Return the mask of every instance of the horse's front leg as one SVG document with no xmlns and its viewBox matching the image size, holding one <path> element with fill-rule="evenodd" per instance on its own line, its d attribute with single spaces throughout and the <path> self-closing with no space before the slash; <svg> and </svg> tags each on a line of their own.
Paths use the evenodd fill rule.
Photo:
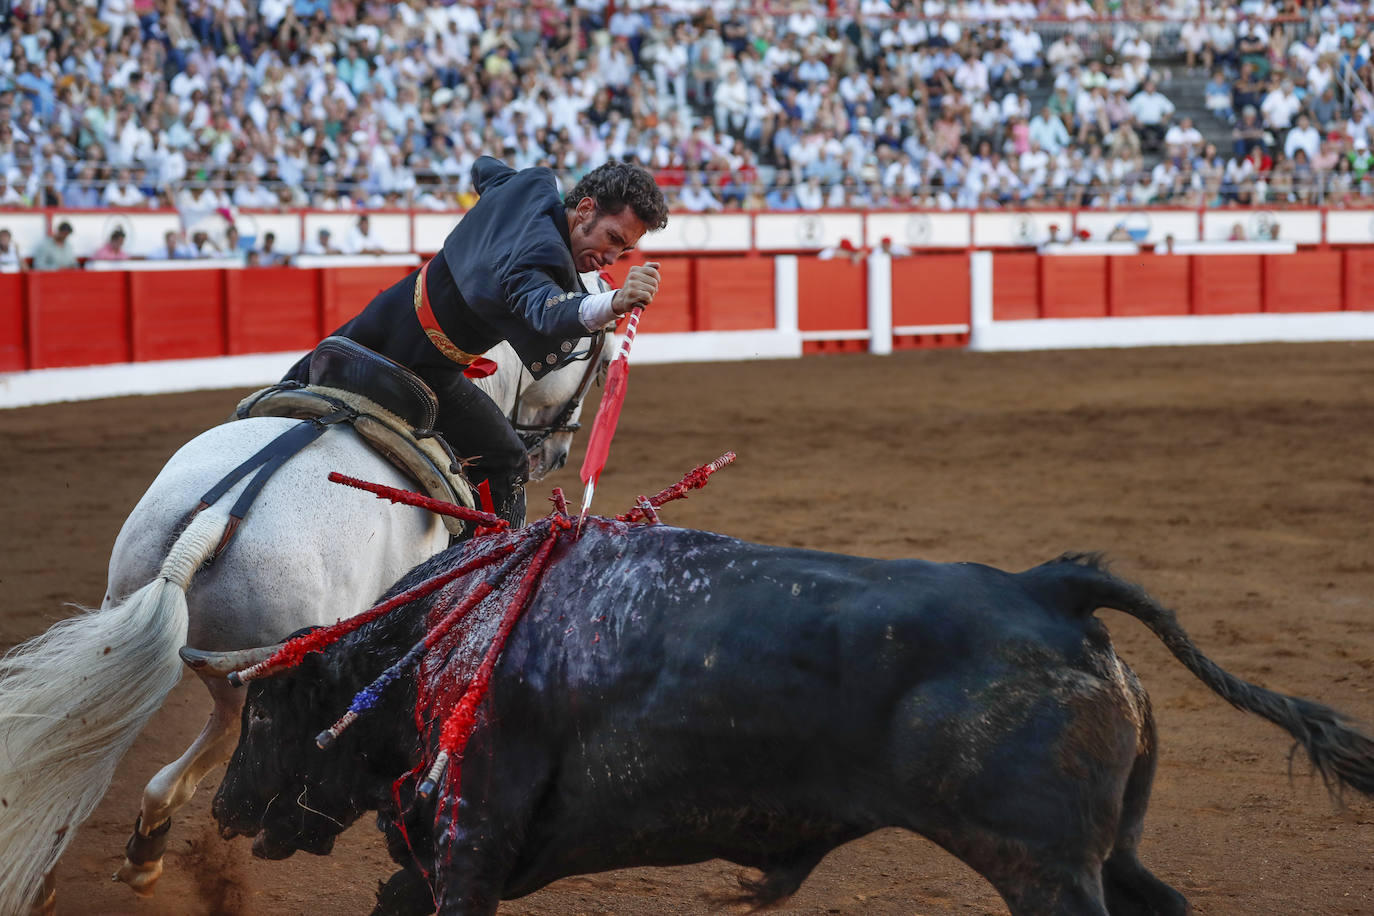
<svg viewBox="0 0 1374 916">
<path fill-rule="evenodd" d="M 162 860 L 173 813 L 192 798 L 200 781 L 213 768 L 230 760 L 239 736 L 244 693 L 231 687 L 222 677 L 201 675 L 214 701 L 214 707 L 202 732 L 182 756 L 158 772 L 145 788 L 135 829 L 125 848 L 125 860 L 114 876 L 115 880 L 126 882 L 139 896 L 151 896 L 163 868 Z"/>
</svg>

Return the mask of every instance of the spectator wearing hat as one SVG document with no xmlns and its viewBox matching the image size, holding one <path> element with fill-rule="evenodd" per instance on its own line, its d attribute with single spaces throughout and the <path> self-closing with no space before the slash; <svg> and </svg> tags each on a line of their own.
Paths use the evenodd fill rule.
<svg viewBox="0 0 1374 916">
<path fill-rule="evenodd" d="M 901 257 L 910 256 L 914 251 L 907 246 L 900 243 L 896 243 L 891 236 L 885 236 L 880 239 L 877 251 L 892 257 Z"/>
<path fill-rule="evenodd" d="M 306 244 L 303 250 L 305 254 L 314 255 L 329 255 L 339 254 L 343 253 L 331 240 L 331 230 L 327 227 L 319 227 L 315 240 Z"/>
<path fill-rule="evenodd" d="M 97 248 L 91 256 L 93 260 L 106 261 L 128 259 L 129 255 L 124 249 L 125 237 L 125 230 L 117 225 L 111 233 L 106 243 Z"/>
<path fill-rule="evenodd" d="M 61 221 L 52 235 L 46 237 L 34 252 L 33 265 L 35 270 L 58 270 L 75 268 L 78 262 L 70 243 L 70 238 L 74 230 L 69 222 Z"/>
</svg>

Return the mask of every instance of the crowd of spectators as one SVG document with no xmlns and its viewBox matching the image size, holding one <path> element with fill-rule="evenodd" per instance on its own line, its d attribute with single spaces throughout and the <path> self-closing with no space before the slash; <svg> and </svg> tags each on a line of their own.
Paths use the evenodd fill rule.
<svg viewBox="0 0 1374 916">
<path fill-rule="evenodd" d="M 1345 0 L 1316 7 L 1269 0 L 1172 0 L 1148 6 L 1136 0 L 848 0 L 830 6 L 807 0 L 768 5 L 702 0 L 497 4 L 307 0 L 20 0 L 0 7 L 0 206 L 177 208 L 192 227 L 198 215 L 237 208 L 465 208 L 475 200 L 467 173 L 477 155 L 497 155 L 516 167 L 549 164 L 570 182 L 608 157 L 632 158 L 652 169 L 679 209 L 955 208 L 1338 203 L 1369 197 L 1374 98 L 1368 91 L 1374 37 L 1364 6 Z M 1211 82 L 1191 100 L 1209 124 L 1181 115 L 1171 76 L 1211 72 Z M 1223 123 L 1233 143 L 1207 143 Z"/>
</svg>

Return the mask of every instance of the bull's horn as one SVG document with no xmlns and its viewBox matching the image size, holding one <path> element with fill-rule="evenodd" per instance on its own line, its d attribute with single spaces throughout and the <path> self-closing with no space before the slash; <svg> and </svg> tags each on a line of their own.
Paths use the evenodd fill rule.
<svg viewBox="0 0 1374 916">
<path fill-rule="evenodd" d="M 279 649 L 282 644 L 224 652 L 208 652 L 185 646 L 179 650 L 180 656 L 187 666 L 198 673 L 223 677 L 233 672 L 242 670 L 267 659 Z"/>
</svg>

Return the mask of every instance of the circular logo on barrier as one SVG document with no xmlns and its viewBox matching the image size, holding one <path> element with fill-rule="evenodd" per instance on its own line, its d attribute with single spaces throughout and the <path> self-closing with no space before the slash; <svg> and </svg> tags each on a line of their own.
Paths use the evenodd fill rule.
<svg viewBox="0 0 1374 916">
<path fill-rule="evenodd" d="M 129 250 L 135 247 L 137 241 L 132 221 L 126 216 L 121 214 L 108 217 L 102 230 L 101 244 L 106 243 L 116 228 L 122 229 L 125 236 L 125 251 Z"/>
<path fill-rule="evenodd" d="M 821 247 L 823 239 L 823 227 L 819 217 L 807 215 L 799 218 L 796 229 L 798 242 L 805 246 L 812 247 Z"/>
<path fill-rule="evenodd" d="M 1133 241 L 1138 243 L 1144 241 L 1148 236 L 1152 227 L 1152 219 L 1148 213 L 1141 211 L 1134 211 L 1126 216 L 1122 223 L 1123 228 L 1127 231 Z"/>
<path fill-rule="evenodd" d="M 682 218 L 682 236 L 685 247 L 695 249 L 702 249 L 708 246 L 711 234 L 710 229 L 710 222 L 704 217 L 697 215 L 693 215 Z"/>
<path fill-rule="evenodd" d="M 910 216 L 906 221 L 905 234 L 907 244 L 917 247 L 928 245 L 933 235 L 932 221 L 929 215 L 924 213 L 917 213 Z"/>
<path fill-rule="evenodd" d="M 1247 224 L 1247 237 L 1251 240 L 1261 240 L 1275 238 L 1277 233 L 1275 231 L 1278 225 L 1277 214 L 1271 210 L 1252 212 Z"/>
<path fill-rule="evenodd" d="M 242 243 L 256 248 L 260 235 L 258 221 L 251 214 L 237 213 L 232 223 L 237 229 Z"/>
<path fill-rule="evenodd" d="M 1012 229 L 1012 239 L 1019 244 L 1030 245 L 1037 244 L 1038 234 L 1036 223 L 1029 214 L 1018 214 L 1015 218 Z"/>
</svg>

